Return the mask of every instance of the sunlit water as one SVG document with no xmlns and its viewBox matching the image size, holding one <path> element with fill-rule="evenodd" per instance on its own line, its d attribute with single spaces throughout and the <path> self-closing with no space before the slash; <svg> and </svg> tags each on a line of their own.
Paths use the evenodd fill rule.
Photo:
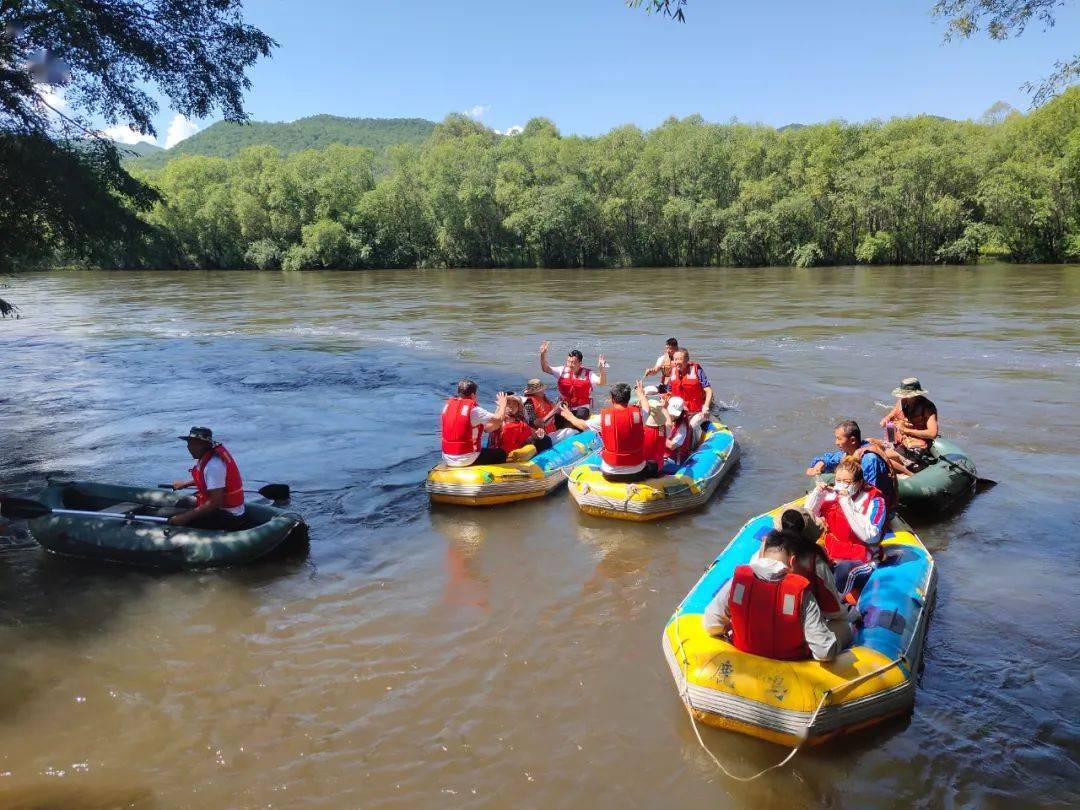
<svg viewBox="0 0 1080 810">
<path fill-rule="evenodd" d="M 18 276 L 0 294 L 22 306 L 23 320 L 0 322 L 0 487 L 21 493 L 42 486 L 47 475 L 147 483 L 176 479 L 190 462 L 176 434 L 207 423 L 228 443 L 249 479 L 288 482 L 313 531 L 309 556 L 233 570 L 164 575 L 58 558 L 28 543 L 18 526 L 0 560 L 0 804 L 60 807 L 346 807 L 710 807 L 745 804 L 907 806 L 1024 801 L 1075 805 L 1080 774 L 1077 477 L 1080 267 L 323 273 L 319 274 L 58 274 Z M 802 492 L 809 457 L 830 446 L 833 423 L 852 416 L 873 427 L 897 380 L 918 374 L 940 408 L 945 433 L 972 454 L 982 474 L 1001 482 L 952 517 L 918 529 L 939 563 L 940 588 L 913 717 L 798 756 L 790 766 L 748 786 L 725 780 L 696 745 L 659 646 L 664 621 L 703 569 L 746 519 Z M 742 465 L 705 511 L 655 525 L 638 526 L 583 517 L 563 490 L 545 500 L 484 511 L 429 507 L 421 482 L 436 456 L 438 410 L 457 378 L 479 379 L 482 398 L 537 374 L 537 344 L 607 353 L 613 379 L 630 380 L 652 361 L 673 334 L 705 365 L 743 449 Z M 704 739 L 731 769 L 747 774 L 782 758 L 782 748 L 707 729 Z"/>
</svg>

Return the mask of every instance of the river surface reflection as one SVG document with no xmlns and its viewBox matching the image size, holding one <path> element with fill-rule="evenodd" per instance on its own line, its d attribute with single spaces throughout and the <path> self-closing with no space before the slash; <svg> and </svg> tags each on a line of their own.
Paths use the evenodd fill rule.
<svg viewBox="0 0 1080 810">
<path fill-rule="evenodd" d="M 1076 805 L 1080 775 L 1077 476 L 1080 266 L 967 268 L 269 273 L 61 273 L 17 276 L 3 293 L 23 310 L 23 320 L 0 322 L 4 375 L 0 396 L 0 488 L 32 492 L 50 475 L 150 483 L 177 478 L 188 458 L 174 435 L 207 423 L 229 444 L 249 479 L 289 482 L 313 530 L 309 556 L 238 569 L 168 576 L 68 560 L 44 553 L 16 531 L 0 555 L 0 805 L 78 807 L 390 807 L 407 806 L 638 807 L 770 804 L 891 806 L 994 803 L 1011 798 Z M 899 378 L 914 374 L 931 390 L 946 431 L 999 485 L 945 520 L 918 528 L 939 565 L 940 587 L 913 717 L 798 756 L 790 766 L 748 786 L 725 780 L 696 745 L 659 646 L 669 613 L 745 519 L 800 493 L 809 457 L 830 446 L 833 423 L 851 416 L 872 427 Z M 651 362 L 674 334 L 706 368 L 744 450 L 741 466 L 708 509 L 645 527 L 582 517 L 566 495 L 488 511 L 429 507 L 421 482 L 436 457 L 438 411 L 453 383 L 465 374 L 480 380 L 482 398 L 537 375 L 537 344 L 608 355 L 613 380 L 630 380 Z M 735 771 L 751 773 L 783 757 L 780 747 L 706 729 L 711 749 Z"/>
</svg>

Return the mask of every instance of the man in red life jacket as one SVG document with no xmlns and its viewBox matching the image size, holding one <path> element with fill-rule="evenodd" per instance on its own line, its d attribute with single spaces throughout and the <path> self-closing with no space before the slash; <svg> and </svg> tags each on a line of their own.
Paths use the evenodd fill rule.
<svg viewBox="0 0 1080 810">
<path fill-rule="evenodd" d="M 644 372 L 644 377 L 648 377 L 653 375 L 659 373 L 661 378 L 661 384 L 665 384 L 669 378 L 674 359 L 674 353 L 679 350 L 678 340 L 673 337 L 666 340 L 664 353 L 658 357 L 655 365 Z"/>
<path fill-rule="evenodd" d="M 691 424 L 697 431 L 708 417 L 713 397 L 713 391 L 708 378 L 699 363 L 691 362 L 688 349 L 680 348 L 674 353 L 670 376 L 667 385 L 671 395 L 680 397 L 684 400 L 686 410 L 690 416 Z"/>
<path fill-rule="evenodd" d="M 645 413 L 638 405 L 630 405 L 631 387 L 625 383 L 617 383 L 610 389 L 610 406 L 600 412 L 600 433 L 603 446 L 601 452 L 601 473 L 606 480 L 614 482 L 634 482 L 654 477 L 659 473 L 656 464 L 646 458 Z"/>
<path fill-rule="evenodd" d="M 607 385 L 606 361 L 603 355 L 598 356 L 598 373 L 583 366 L 583 354 L 575 348 L 568 355 L 565 365 L 552 367 L 548 362 L 547 353 L 550 345 L 547 340 L 540 345 L 540 364 L 541 370 L 555 377 L 560 398 L 579 419 L 588 419 L 592 408 L 592 391 L 597 386 Z M 556 425 L 561 428 L 569 426 L 562 423 L 561 417 L 556 417 Z"/>
<path fill-rule="evenodd" d="M 791 540 L 786 532 L 771 530 L 765 537 L 761 552 L 746 565 L 737 566 L 731 578 L 725 582 L 703 613 L 704 630 L 715 637 L 729 636 L 732 644 L 743 652 L 779 660 L 799 660 L 812 658 L 821 661 L 833 660 L 841 649 L 837 638 L 824 621 L 808 580 L 791 571 Z"/>
<path fill-rule="evenodd" d="M 462 379 L 457 386 L 457 395 L 448 399 L 443 408 L 441 416 L 441 442 L 443 463 L 450 467 L 465 467 L 480 464 L 497 464 L 506 462 L 506 452 L 498 447 L 482 447 L 483 434 L 494 432 L 502 426 L 507 407 L 507 395 L 500 391 L 496 396 L 497 410 L 493 414 L 478 405 L 476 400 L 477 384 L 469 379 Z"/>
<path fill-rule="evenodd" d="M 668 400 L 666 409 L 670 419 L 667 431 L 666 446 L 666 458 L 670 459 L 676 464 L 680 465 L 686 461 L 692 453 L 695 446 L 695 431 L 691 424 L 691 418 L 683 399 L 678 396 L 671 396 Z"/>
<path fill-rule="evenodd" d="M 246 528 L 243 482 L 237 464 L 225 446 L 215 441 L 209 427 L 192 427 L 188 435 L 177 437 L 186 441 L 188 451 L 196 463 L 191 470 L 191 477 L 173 482 L 172 489 L 178 490 L 195 487 L 194 508 L 169 518 L 169 523 L 173 525 L 187 525 L 195 528 L 234 531 Z"/>
<path fill-rule="evenodd" d="M 883 557 L 880 545 L 884 534 L 887 510 L 883 494 L 877 489 L 865 484 L 860 462 L 851 456 L 847 456 L 836 466 L 835 483 L 831 488 L 819 482 L 806 498 L 805 507 L 815 516 L 823 519 L 826 529 L 825 548 L 829 556 L 835 563 L 834 575 L 838 590 L 845 594 L 861 590 Z"/>
</svg>

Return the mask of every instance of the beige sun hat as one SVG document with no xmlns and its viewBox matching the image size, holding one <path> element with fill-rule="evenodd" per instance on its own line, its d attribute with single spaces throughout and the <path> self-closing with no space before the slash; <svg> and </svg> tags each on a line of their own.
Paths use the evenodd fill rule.
<svg viewBox="0 0 1080 810">
<path fill-rule="evenodd" d="M 528 394 L 538 393 L 546 390 L 546 387 L 542 380 L 538 378 L 534 378 L 527 381 L 523 394 L 529 395 Z"/>
<path fill-rule="evenodd" d="M 893 396 L 902 399 L 926 395 L 930 392 L 922 388 L 919 378 L 910 377 L 902 380 L 900 386 L 891 391 Z"/>
<path fill-rule="evenodd" d="M 812 542 L 817 542 L 825 531 L 824 526 L 821 520 L 804 507 L 791 507 L 790 511 L 798 512 L 803 518 L 804 522 L 803 536 Z M 783 513 L 790 510 L 784 510 L 774 517 L 773 525 L 776 530 L 780 530 L 783 528 L 781 522 Z"/>
</svg>

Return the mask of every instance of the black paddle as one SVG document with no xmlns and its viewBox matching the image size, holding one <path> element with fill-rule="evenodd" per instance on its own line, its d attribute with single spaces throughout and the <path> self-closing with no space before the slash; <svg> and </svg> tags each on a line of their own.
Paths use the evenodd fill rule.
<svg viewBox="0 0 1080 810">
<path fill-rule="evenodd" d="M 989 479 L 981 478 L 943 456 L 939 455 L 937 456 L 930 456 L 944 463 L 952 469 L 962 473 L 974 479 L 976 486 L 976 492 L 982 492 L 990 489 L 997 485 L 996 481 Z"/>
<path fill-rule="evenodd" d="M 24 520 L 31 520 L 52 514 L 73 515 L 127 521 L 131 520 L 154 523 L 166 523 L 168 518 L 155 516 L 141 515 L 128 515 L 120 513 L 112 513 L 52 508 L 38 501 L 28 499 L 3 496 L 0 500 L 0 515 L 9 519 Z"/>
<path fill-rule="evenodd" d="M 245 493 L 258 494 L 272 501 L 285 501 L 290 499 L 291 493 L 290 488 L 287 484 L 273 483 L 265 486 L 258 490 L 244 490 Z M 158 484 L 160 488 L 172 490 L 172 484 Z"/>
</svg>

